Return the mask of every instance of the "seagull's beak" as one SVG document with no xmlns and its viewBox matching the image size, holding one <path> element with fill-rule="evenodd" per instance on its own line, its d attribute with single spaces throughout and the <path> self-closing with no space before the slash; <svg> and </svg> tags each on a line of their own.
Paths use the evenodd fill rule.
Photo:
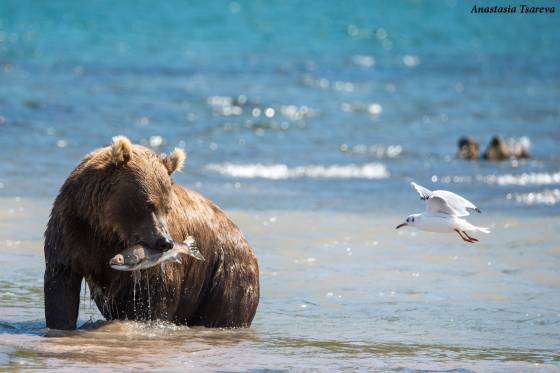
<svg viewBox="0 0 560 373">
<path fill-rule="evenodd" d="M 402 227 L 407 226 L 409 225 L 406 223 L 401 223 L 403 224 L 400 224 L 395 228 L 398 229 Z"/>
</svg>

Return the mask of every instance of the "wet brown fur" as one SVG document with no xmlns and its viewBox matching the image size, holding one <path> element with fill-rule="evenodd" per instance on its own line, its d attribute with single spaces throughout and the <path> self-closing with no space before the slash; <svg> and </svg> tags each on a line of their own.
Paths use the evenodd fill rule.
<svg viewBox="0 0 560 373">
<path fill-rule="evenodd" d="M 255 314 L 259 299 L 259 274 L 257 260 L 247 242 L 235 224 L 212 202 L 195 192 L 173 183 L 169 175 L 182 166 L 185 155 L 176 149 L 169 157 L 161 158 L 147 148 L 132 144 L 125 138 L 115 138 L 112 146 L 96 150 L 86 156 L 69 176 L 55 201 L 45 235 L 45 314 L 48 327 L 58 329 L 72 329 L 76 327 L 82 278 L 87 281 L 93 298 L 102 314 L 108 319 L 165 320 L 179 324 L 202 325 L 209 327 L 245 327 L 250 325 Z M 188 235 L 194 236 L 200 251 L 206 260 L 202 262 L 186 256 L 182 256 L 182 263 L 166 263 L 163 271 L 158 267 L 138 272 L 140 279 L 135 282 L 133 273 L 113 270 L 108 265 L 110 258 L 128 246 L 139 224 L 133 224 L 146 206 L 151 206 L 162 218 L 161 231 L 170 235 L 173 240 L 182 242 Z"/>
</svg>

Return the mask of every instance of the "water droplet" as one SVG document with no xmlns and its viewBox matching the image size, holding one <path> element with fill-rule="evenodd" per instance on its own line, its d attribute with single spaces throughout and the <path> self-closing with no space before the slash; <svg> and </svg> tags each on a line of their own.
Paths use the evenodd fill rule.
<svg viewBox="0 0 560 373">
<path fill-rule="evenodd" d="M 149 139 L 149 146 L 153 148 L 158 147 L 163 144 L 164 141 L 162 137 L 160 136 L 151 136 Z"/>
<path fill-rule="evenodd" d="M 406 66 L 411 67 L 418 65 L 420 61 L 418 57 L 413 55 L 405 55 L 403 58 L 403 62 Z"/>
<path fill-rule="evenodd" d="M 370 114 L 375 115 L 379 115 L 382 111 L 382 107 L 381 105 L 377 103 L 369 104 L 367 109 Z"/>
</svg>

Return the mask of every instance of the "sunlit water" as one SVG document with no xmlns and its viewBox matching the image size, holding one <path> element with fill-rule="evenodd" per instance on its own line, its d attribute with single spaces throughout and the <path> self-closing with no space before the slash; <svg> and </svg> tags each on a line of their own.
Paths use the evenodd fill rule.
<svg viewBox="0 0 560 373">
<path fill-rule="evenodd" d="M 0 196 L 35 196 L 52 198 L 68 173 L 85 153 L 110 142 L 111 136 L 121 133 L 160 152 L 183 146 L 189 154 L 187 168 L 175 178 L 231 209 L 323 209 L 361 212 L 365 209 L 385 209 L 400 205 L 411 178 L 430 187 L 448 187 L 468 195 L 488 209 L 519 213 L 558 215 L 560 211 L 560 109 L 560 44 L 559 11 L 552 15 L 483 16 L 470 14 L 471 3 L 462 1 L 344 2 L 225 2 L 196 2 L 166 1 L 160 4 L 100 1 L 85 5 L 70 1 L 53 4 L 38 2 L 28 6 L 19 1 L 0 1 Z M 483 151 L 494 134 L 510 137 L 527 137 L 531 144 L 531 160 L 516 162 L 462 162 L 455 159 L 457 139 L 465 134 L 475 137 Z"/>
<path fill-rule="evenodd" d="M 258 256 L 261 268 L 262 298 L 251 329 L 217 330 L 128 322 L 119 322 L 98 326 L 102 318 L 84 290 L 79 319 L 86 329 L 69 333 L 48 332 L 44 327 L 42 284 L 43 264 L 40 232 L 48 214 L 48 204 L 40 200 L 2 200 L 0 227 L 2 268 L 0 275 L 0 363 L 6 367 L 81 369 L 117 368 L 208 371 L 336 369 L 367 368 L 378 370 L 412 371 L 422 369 L 470 371 L 557 371 L 560 358 L 560 245 L 560 220 L 552 218 L 517 218 L 490 214 L 473 220 L 494 230 L 491 235 L 480 236 L 481 242 L 475 245 L 463 243 L 458 236 L 393 230 L 401 217 L 389 215 L 279 211 L 234 211 L 229 214 L 240 225 Z"/>
<path fill-rule="evenodd" d="M 27 2 L 3 0 L 0 7 L 0 368 L 26 366 L 63 370 L 113 368 L 180 370 L 340 369 L 367 368 L 408 372 L 417 369 L 508 371 L 558 370 L 560 343 L 560 233 L 560 107 L 560 15 L 471 15 L 469 1 L 347 2 L 181 2 Z M 64 179 L 85 153 L 108 143 L 118 133 L 163 153 L 182 146 L 190 155 L 183 173 L 175 174 L 176 181 L 197 190 L 230 211 L 256 251 L 261 265 L 262 299 L 251 330 L 204 330 L 156 324 L 117 323 L 46 339 L 42 300 L 42 237 L 50 205 Z M 490 226 L 494 232 L 476 245 L 466 245 L 455 236 L 393 230 L 407 215 L 424 208 L 407 183 L 412 180 L 431 188 L 449 188 L 472 199 L 483 211 L 472 223 Z M 499 162 L 461 161 L 455 158 L 458 137 L 469 134 L 479 141 L 482 151 L 494 134 L 530 140 L 532 159 Z M 79 323 L 101 317 L 84 292 Z"/>
</svg>

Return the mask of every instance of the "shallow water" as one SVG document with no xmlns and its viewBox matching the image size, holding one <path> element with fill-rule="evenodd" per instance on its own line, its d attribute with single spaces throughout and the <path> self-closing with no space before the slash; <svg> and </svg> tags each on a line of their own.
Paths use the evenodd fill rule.
<svg viewBox="0 0 560 373">
<path fill-rule="evenodd" d="M 493 234 L 479 237 L 481 242 L 475 245 L 466 244 L 454 235 L 442 235 L 393 230 L 401 217 L 348 213 L 321 213 L 290 211 L 231 211 L 230 216 L 239 224 L 258 255 L 261 269 L 262 295 L 257 315 L 251 329 L 223 330 L 181 327 L 157 323 L 115 322 L 91 328 L 101 317 L 85 291 L 81 304 L 79 322 L 90 328 L 70 333 L 48 332 L 44 328 L 42 284 L 43 265 L 41 239 L 27 232 L 40 232 L 48 216 L 48 201 L 4 199 L 0 211 L 0 257 L 2 261 L 0 306 L 0 362 L 6 368 L 107 369 L 143 369 L 217 371 L 278 370 L 342 370 L 367 368 L 386 371 L 413 371 L 420 369 L 471 371 L 558 371 L 560 358 L 560 272 L 560 220 L 548 217 L 519 218 L 488 214 L 472 219 L 493 229 Z"/>
</svg>

